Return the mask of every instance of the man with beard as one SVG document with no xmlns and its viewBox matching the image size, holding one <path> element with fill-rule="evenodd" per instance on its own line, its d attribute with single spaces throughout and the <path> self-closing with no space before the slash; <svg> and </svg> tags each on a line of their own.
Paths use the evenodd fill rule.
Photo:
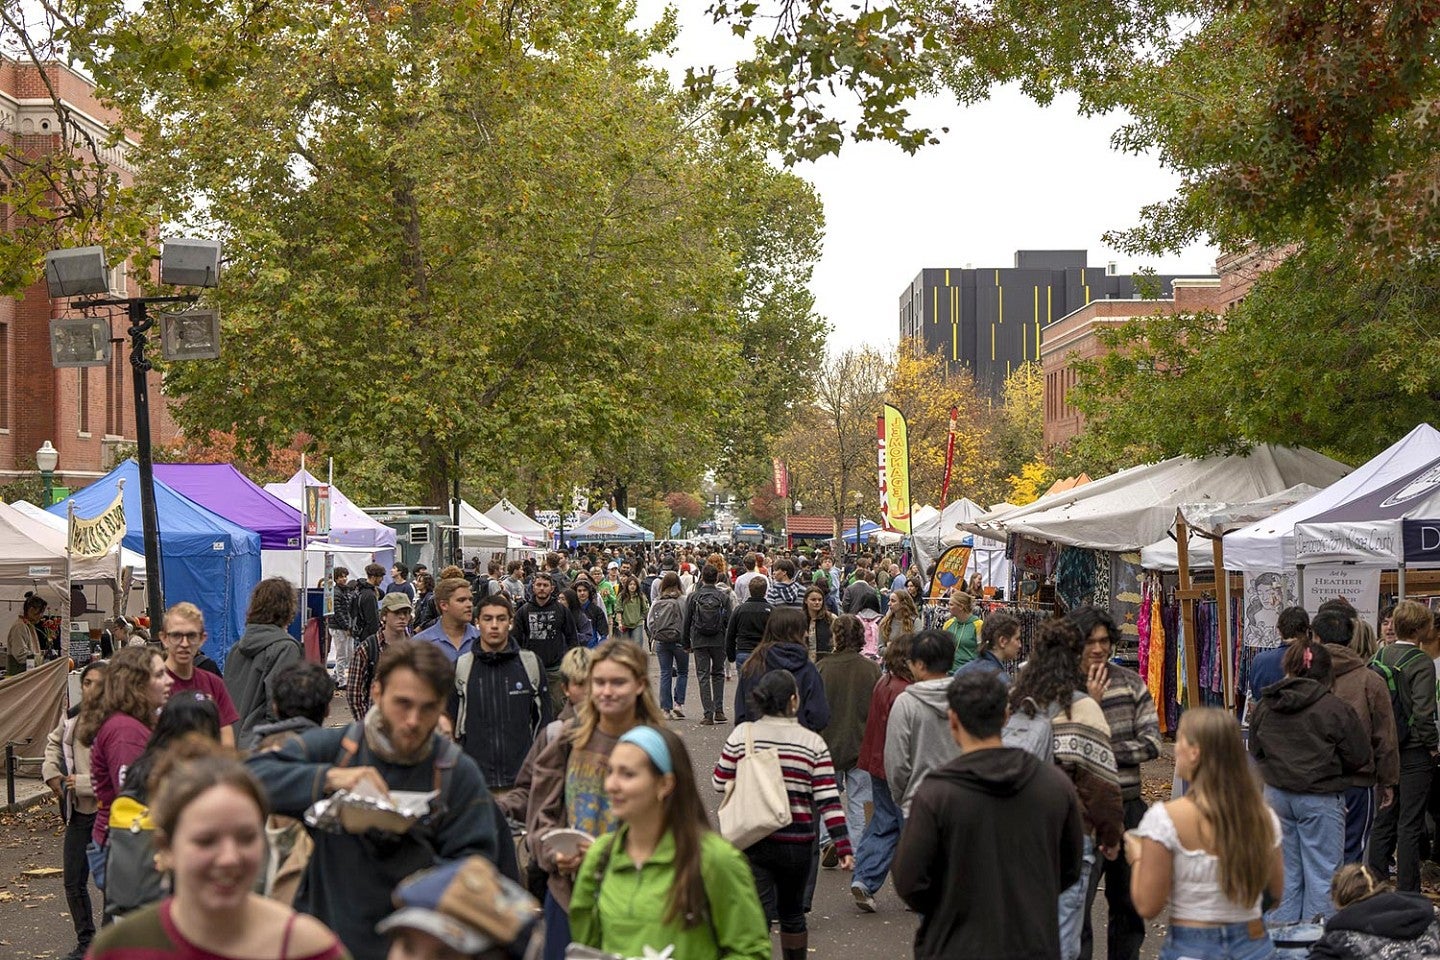
<svg viewBox="0 0 1440 960">
<path fill-rule="evenodd" d="M 564 706 L 564 695 L 560 669 L 562 660 L 567 650 L 579 644 L 576 629 L 569 610 L 555 599 L 556 582 L 553 574 L 548 571 L 536 573 L 532 587 L 534 599 L 522 605 L 517 613 L 512 631 L 517 645 L 520 649 L 533 651 L 539 658 L 546 672 L 548 689 L 552 702 L 552 711 L 557 714 Z"/>
</svg>

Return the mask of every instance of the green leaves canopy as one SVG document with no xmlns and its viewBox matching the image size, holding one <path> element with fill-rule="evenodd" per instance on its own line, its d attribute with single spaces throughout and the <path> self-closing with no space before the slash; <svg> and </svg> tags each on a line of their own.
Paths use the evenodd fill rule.
<svg viewBox="0 0 1440 960">
<path fill-rule="evenodd" d="M 96 53 L 97 72 L 142 135 L 140 188 L 161 219 L 223 234 L 228 271 L 215 297 L 226 320 L 222 360 L 173 365 L 166 386 L 184 397 L 179 416 L 192 429 L 232 429 L 249 444 L 280 447 L 303 429 L 341 459 L 348 482 L 368 494 L 442 501 L 452 456 L 462 455 L 467 478 L 526 497 L 603 476 L 698 474 L 721 456 L 724 438 L 736 430 L 743 335 L 755 319 L 757 288 L 801 305 L 765 314 L 768 322 L 791 324 L 803 346 L 773 360 L 802 359 L 816 328 L 802 284 L 817 243 L 820 207 L 807 187 L 766 167 L 762 154 L 738 137 L 722 138 L 643 62 L 674 37 L 668 18 L 644 36 L 627 29 L 628 11 L 610 4 L 333 3 L 184 0 L 137 11 L 96 3 L 72 35 Z"/>
</svg>

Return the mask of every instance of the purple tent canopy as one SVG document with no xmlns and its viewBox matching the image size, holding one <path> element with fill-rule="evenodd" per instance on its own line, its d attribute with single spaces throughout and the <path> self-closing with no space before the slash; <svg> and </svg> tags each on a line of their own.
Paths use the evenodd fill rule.
<svg viewBox="0 0 1440 960">
<path fill-rule="evenodd" d="M 259 534 L 262 550 L 300 550 L 301 513 L 253 482 L 230 464 L 156 464 L 154 468 L 156 478 L 213 512 L 238 525 Z"/>
</svg>

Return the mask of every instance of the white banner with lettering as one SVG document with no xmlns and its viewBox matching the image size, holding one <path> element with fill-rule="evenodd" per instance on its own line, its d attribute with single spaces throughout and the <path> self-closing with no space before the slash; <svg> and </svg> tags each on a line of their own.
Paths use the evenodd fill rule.
<svg viewBox="0 0 1440 960">
<path fill-rule="evenodd" d="M 1342 598 L 1352 605 L 1361 619 L 1374 625 L 1378 619 L 1380 585 L 1382 569 L 1377 566 L 1365 566 L 1319 564 L 1306 566 L 1302 573 L 1303 606 L 1313 618 L 1321 604 L 1328 600 Z"/>
</svg>

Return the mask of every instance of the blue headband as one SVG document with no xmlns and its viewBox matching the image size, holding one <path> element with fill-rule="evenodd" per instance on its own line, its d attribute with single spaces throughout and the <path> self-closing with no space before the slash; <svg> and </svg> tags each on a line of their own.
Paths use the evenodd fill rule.
<svg viewBox="0 0 1440 960">
<path fill-rule="evenodd" d="M 649 757 L 657 769 L 663 774 L 670 774 L 674 772 L 673 761 L 667 744 L 662 735 L 655 728 L 641 725 L 631 729 L 621 736 L 619 743 L 630 743 L 642 749 Z"/>
</svg>

